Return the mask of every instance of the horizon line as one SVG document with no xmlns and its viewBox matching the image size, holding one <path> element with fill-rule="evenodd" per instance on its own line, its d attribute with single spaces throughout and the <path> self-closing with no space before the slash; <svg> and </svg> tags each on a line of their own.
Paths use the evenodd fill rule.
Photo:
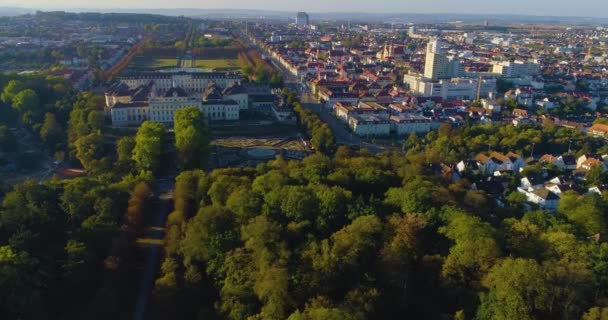
<svg viewBox="0 0 608 320">
<path fill-rule="evenodd" d="M 87 8 L 69 7 L 40 7 L 36 8 L 16 6 L 0 6 L 0 8 L 39 11 L 45 12 L 62 11 L 78 13 L 82 13 L 100 11 L 106 11 L 111 14 L 113 9 L 122 11 L 131 10 L 153 11 L 160 10 L 174 10 L 172 11 L 185 10 L 216 11 L 262 11 L 274 13 L 284 13 L 282 14 L 302 12 L 302 10 L 298 11 L 269 9 L 233 8 L 209 8 L 187 7 L 155 7 L 151 8 L 139 7 L 110 7 L 106 8 L 94 7 Z M 473 16 L 479 16 L 488 15 L 510 17 L 514 16 L 529 17 L 560 18 L 597 19 L 608 19 L 608 16 L 588 16 L 566 15 L 544 15 L 507 13 L 485 12 L 472 13 L 462 12 L 376 12 L 354 11 L 307 11 L 303 11 L 310 14 L 343 14 L 378 15 L 450 15 Z"/>
</svg>

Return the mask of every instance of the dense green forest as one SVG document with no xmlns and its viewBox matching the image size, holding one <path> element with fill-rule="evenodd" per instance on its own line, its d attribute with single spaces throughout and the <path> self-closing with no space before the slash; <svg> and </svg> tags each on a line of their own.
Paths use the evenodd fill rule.
<svg viewBox="0 0 608 320">
<path fill-rule="evenodd" d="M 132 177 L 116 182 L 100 176 L 61 181 L 56 180 L 41 184 L 30 181 L 20 184 L 4 197 L 0 214 L 0 279 L 2 295 L 0 309 L 4 319 L 75 319 L 84 317 L 99 319 L 120 315 L 120 310 L 129 310 L 133 293 L 129 286 L 138 286 L 138 281 L 125 274 L 127 264 L 132 263 L 133 258 L 131 242 L 141 224 L 146 204 L 151 196 L 149 182 L 140 177 Z"/>
<path fill-rule="evenodd" d="M 48 153 L 60 150 L 66 146 L 65 124 L 67 124 L 75 95 L 69 84 L 61 77 L 49 77 L 38 75 L 21 76 L 14 74 L 0 75 L 0 87 L 3 88 L 0 97 L 0 133 L 0 152 L 23 152 L 28 150 L 20 150 L 16 140 L 24 137 L 16 137 L 14 132 L 8 129 L 13 128 L 22 128 L 34 136 L 34 140 L 42 143 Z"/>
<path fill-rule="evenodd" d="M 424 156 L 404 156 L 397 152 L 375 156 L 363 151 L 356 154 L 341 146 L 333 159 L 318 153 L 300 162 L 278 159 L 254 168 L 217 170 L 207 173 L 199 170 L 183 172 L 177 179 L 174 211 L 167 220 L 166 255 L 156 287 L 150 316 L 155 319 L 390 319 L 398 318 L 431 319 L 449 318 L 462 319 L 579 319 L 590 308 L 605 306 L 608 275 L 608 243 L 599 245 L 588 239 L 590 232 L 606 231 L 608 198 L 597 196 L 565 196 L 557 215 L 541 211 L 525 212 L 515 198 L 502 209 L 482 192 L 465 189 L 462 183 L 453 183 L 433 174 Z M 591 315 L 584 319 L 600 319 Z M 589 314 L 601 312 L 594 308 Z"/>
<path fill-rule="evenodd" d="M 356 152 L 341 146 L 331 157 L 318 153 L 301 161 L 289 161 L 279 158 L 253 168 L 216 170 L 208 173 L 198 170 L 182 172 L 176 180 L 175 208 L 167 220 L 166 253 L 156 285 L 150 316 L 155 319 L 390 319 L 407 317 L 418 319 L 599 319 L 607 313 L 608 263 L 608 244 L 593 241 L 591 235 L 607 232 L 608 195 L 564 193 L 556 213 L 527 210 L 519 193 L 505 194 L 501 205 L 483 191 L 470 190 L 467 178 L 455 182 L 437 172 L 435 164 L 453 163 L 489 149 L 523 154 L 564 153 L 570 150 L 575 154 L 607 152 L 604 143 L 573 130 L 547 123 L 543 126 L 478 125 L 455 129 L 447 124 L 423 137 L 412 135 L 404 142 L 403 151 L 374 155 L 365 150 Z M 333 137 L 319 133 L 324 127 L 315 116 L 300 107 L 296 97 L 286 93 L 285 97 L 296 110 L 301 123 L 316 141 L 316 149 L 331 154 L 334 149 Z M 608 183 L 605 175 L 598 175 L 596 183 Z M 534 166 L 521 174 L 526 175 L 541 169 Z"/>
<path fill-rule="evenodd" d="M 145 213 L 152 200 L 153 173 L 144 164 L 145 160 L 158 163 L 160 146 L 144 142 L 148 146 L 135 157 L 134 153 L 139 141 L 150 134 L 142 129 L 135 138 L 127 136 L 114 143 L 104 138 L 108 133 L 103 110 L 104 98 L 88 92 L 77 94 L 62 79 L 35 75 L 24 76 L 4 75 L 0 79 L 3 88 L 0 105 L 0 156 L 5 161 L 15 161 L 19 172 L 27 172 L 31 168 L 23 166 L 25 156 L 32 158 L 33 166 L 49 157 L 64 161 L 76 167 L 81 166 L 88 172 L 85 177 L 63 180 L 56 178 L 43 181 L 28 180 L 0 192 L 0 313 L 3 319 L 77 319 L 86 318 L 105 319 L 118 316 L 130 317 L 136 288 L 139 284 L 134 267 L 137 257 L 133 243 L 145 220 Z M 156 139 L 162 141 L 164 130 L 152 132 Z"/>
</svg>

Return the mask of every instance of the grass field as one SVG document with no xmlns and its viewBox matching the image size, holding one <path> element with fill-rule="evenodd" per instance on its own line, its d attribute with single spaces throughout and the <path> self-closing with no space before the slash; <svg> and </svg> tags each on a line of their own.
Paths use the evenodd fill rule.
<svg viewBox="0 0 608 320">
<path fill-rule="evenodd" d="M 128 67 L 128 69 L 132 70 L 155 69 L 177 67 L 179 62 L 178 58 L 155 57 L 147 56 L 136 56 L 133 60 Z"/>
<path fill-rule="evenodd" d="M 199 68 L 205 69 L 224 70 L 234 70 L 240 68 L 239 63 L 237 59 L 196 59 L 194 67 Z"/>
<path fill-rule="evenodd" d="M 193 53 L 196 57 L 200 58 L 209 59 L 238 59 L 238 55 L 241 50 L 239 47 L 232 47 L 218 48 L 197 48 L 193 49 Z"/>
</svg>

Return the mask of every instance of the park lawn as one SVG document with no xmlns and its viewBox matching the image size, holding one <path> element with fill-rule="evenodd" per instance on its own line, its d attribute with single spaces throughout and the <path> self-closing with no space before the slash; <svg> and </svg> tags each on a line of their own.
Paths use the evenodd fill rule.
<svg viewBox="0 0 608 320">
<path fill-rule="evenodd" d="M 238 59 L 238 55 L 241 51 L 241 49 L 236 47 L 232 47 L 216 48 L 195 48 L 194 53 L 196 57 L 207 59 Z"/>
<path fill-rule="evenodd" d="M 236 59 L 195 59 L 195 67 L 205 69 L 212 69 L 220 71 L 223 70 L 235 70 L 240 68 L 239 61 Z"/>
<path fill-rule="evenodd" d="M 174 67 L 178 67 L 179 60 L 176 58 L 157 57 L 143 56 L 139 56 L 134 58 L 128 68 L 133 70 L 150 69 L 157 69 Z"/>
</svg>

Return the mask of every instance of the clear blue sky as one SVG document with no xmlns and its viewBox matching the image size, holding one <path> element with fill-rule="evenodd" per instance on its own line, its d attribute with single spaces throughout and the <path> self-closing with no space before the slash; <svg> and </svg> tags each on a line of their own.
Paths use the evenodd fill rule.
<svg viewBox="0 0 608 320">
<path fill-rule="evenodd" d="M 294 0 L 131 0 L 0 0 L 0 6 L 15 6 L 45 9 L 87 8 L 98 8 L 102 9 L 117 8 L 174 8 L 255 9 L 289 11 L 334 12 L 377 12 L 430 13 L 501 13 L 535 15 L 543 16 L 547 15 L 608 17 L 608 0 L 602 0 L 312 0 L 306 1 Z"/>
</svg>

